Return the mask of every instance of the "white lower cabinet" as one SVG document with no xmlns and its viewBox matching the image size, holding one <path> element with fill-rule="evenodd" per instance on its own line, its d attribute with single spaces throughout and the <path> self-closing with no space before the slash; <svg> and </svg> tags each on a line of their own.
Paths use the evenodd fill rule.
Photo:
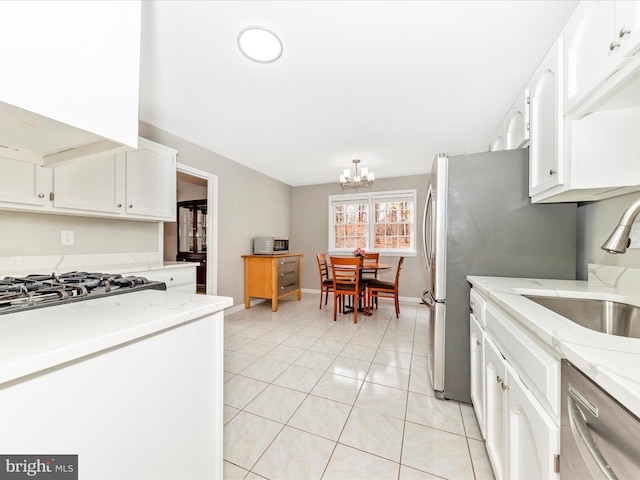
<svg viewBox="0 0 640 480">
<path fill-rule="evenodd" d="M 190 293 L 196 293 L 196 271 L 197 263 L 190 264 L 185 262 L 185 266 L 176 267 L 176 268 L 167 267 L 163 269 L 158 269 L 134 272 L 125 273 L 124 276 L 137 276 L 144 277 L 152 281 L 160 281 L 165 283 L 168 291 Z"/>
<path fill-rule="evenodd" d="M 493 305 L 487 304 L 487 330 L 471 315 L 471 386 L 473 406 L 486 442 L 486 447 L 496 479 L 558 479 L 557 458 L 559 454 L 559 416 L 555 414 L 557 391 L 541 393 L 545 389 L 540 387 L 536 370 L 546 373 L 550 360 L 550 355 L 540 350 L 541 346 L 528 344 L 533 339 L 525 339 L 524 332 L 518 328 L 514 319 L 506 329 L 498 327 L 509 320 L 503 312 L 498 313 Z M 534 365 L 531 372 L 523 372 L 510 352 L 518 352 L 525 361 Z M 532 362 L 532 358 L 539 358 L 539 368 Z M 500 324 L 491 319 L 498 315 Z M 518 329 L 518 335 L 512 335 L 513 329 Z M 551 368 L 551 378 L 555 374 Z"/>
<path fill-rule="evenodd" d="M 470 317 L 470 333 L 471 373 L 470 377 L 471 381 L 471 399 L 476 411 L 476 415 L 482 435 L 485 435 L 485 408 L 484 404 L 485 400 L 485 394 L 484 390 L 485 386 L 484 357 L 485 332 L 473 314 Z"/>
</svg>

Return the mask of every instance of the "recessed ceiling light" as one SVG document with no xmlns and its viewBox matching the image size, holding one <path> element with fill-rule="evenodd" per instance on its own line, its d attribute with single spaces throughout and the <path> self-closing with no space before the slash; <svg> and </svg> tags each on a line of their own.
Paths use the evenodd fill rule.
<svg viewBox="0 0 640 480">
<path fill-rule="evenodd" d="M 277 35 L 272 31 L 262 26 L 249 26 L 240 31 L 237 41 L 238 47 L 244 56 L 253 61 L 261 63 L 268 63 L 276 61 L 283 54 L 283 46 L 281 41 Z"/>
</svg>

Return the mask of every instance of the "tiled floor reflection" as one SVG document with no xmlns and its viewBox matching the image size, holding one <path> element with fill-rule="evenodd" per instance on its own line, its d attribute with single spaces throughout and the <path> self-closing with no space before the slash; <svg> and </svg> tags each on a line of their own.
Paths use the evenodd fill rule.
<svg viewBox="0 0 640 480">
<path fill-rule="evenodd" d="M 319 295 L 303 294 L 302 300 L 285 299 L 279 303 L 279 312 L 272 313 L 269 301 L 225 317 L 225 381 L 224 480 L 341 479 L 494 479 L 473 410 L 470 405 L 436 399 L 429 383 L 426 362 L 427 311 L 423 305 L 401 304 L 401 318 L 396 320 L 392 303 L 383 301 L 371 317 L 359 316 L 358 325 L 353 325 L 353 316 L 340 314 L 334 323 L 331 303 L 318 310 Z"/>
</svg>

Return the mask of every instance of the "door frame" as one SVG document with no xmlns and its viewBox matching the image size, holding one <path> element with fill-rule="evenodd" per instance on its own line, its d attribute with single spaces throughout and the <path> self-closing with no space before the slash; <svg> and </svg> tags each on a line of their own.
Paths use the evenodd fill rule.
<svg viewBox="0 0 640 480">
<path fill-rule="evenodd" d="M 207 181 L 207 241 L 206 294 L 211 295 L 217 295 L 217 276 L 218 254 L 218 176 L 209 172 L 204 171 L 178 162 L 176 165 L 177 172 L 181 172 Z"/>
</svg>

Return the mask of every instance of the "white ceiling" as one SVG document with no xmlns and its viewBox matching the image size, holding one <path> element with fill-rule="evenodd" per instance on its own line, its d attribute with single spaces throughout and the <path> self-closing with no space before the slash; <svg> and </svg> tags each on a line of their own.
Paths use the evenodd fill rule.
<svg viewBox="0 0 640 480">
<path fill-rule="evenodd" d="M 475 152 L 488 150 L 491 135 L 566 22 L 578 2 L 557 0 L 473 1 L 177 1 L 143 1 L 143 25 L 140 109 L 141 120 L 293 186 L 337 182 L 339 173 L 357 157 L 380 178 L 428 173 L 435 152 Z M 263 25 L 279 34 L 285 51 L 278 61 L 269 65 L 251 62 L 238 51 L 236 42 L 239 31 L 249 25 Z"/>
</svg>

